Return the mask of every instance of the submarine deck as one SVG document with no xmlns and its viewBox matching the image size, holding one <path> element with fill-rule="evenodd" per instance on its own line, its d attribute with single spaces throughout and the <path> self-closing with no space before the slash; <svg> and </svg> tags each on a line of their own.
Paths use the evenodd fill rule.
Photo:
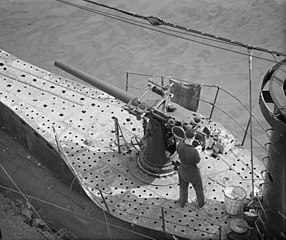
<svg viewBox="0 0 286 240">
<path fill-rule="evenodd" d="M 225 210 L 224 195 L 223 191 L 226 186 L 233 183 L 242 187 L 246 190 L 249 196 L 251 189 L 251 174 L 250 154 L 244 147 L 235 145 L 224 154 L 220 154 L 216 157 L 211 156 L 212 151 L 204 151 L 201 156 L 203 162 L 201 171 L 207 200 L 207 204 L 200 210 L 190 202 L 183 209 L 175 202 L 179 197 L 179 190 L 177 173 L 170 177 L 160 178 L 153 178 L 145 174 L 137 167 L 136 160 L 138 152 L 131 143 L 134 137 L 143 138 L 142 122 L 138 121 L 136 117 L 123 110 L 124 103 L 118 101 L 111 96 L 98 90 L 62 77 L 55 75 L 19 59 L 4 51 L 0 51 L 0 79 L 1 83 L 0 96 L 0 101 L 28 124 L 61 154 L 63 159 L 79 182 L 84 190 L 97 206 L 125 221 L 160 231 L 165 231 L 170 234 L 191 239 L 226 239 L 226 235 L 230 230 L 229 223 L 231 219 L 238 217 L 229 215 Z M 261 171 L 265 169 L 258 159 L 254 158 L 254 178 L 256 187 L 263 182 Z M 202 123 L 207 125 L 212 131 L 219 129 L 231 138 L 231 134 L 218 123 L 201 116 Z M 116 142 L 114 116 L 117 119 L 128 147 L 124 146 L 124 138 L 120 138 L 121 150 L 119 154 Z M 189 199 L 195 196 L 194 191 L 190 186 Z M 200 115 L 197 113 L 191 113 L 190 118 Z M 133 150 L 129 154 L 127 147 Z"/>
</svg>

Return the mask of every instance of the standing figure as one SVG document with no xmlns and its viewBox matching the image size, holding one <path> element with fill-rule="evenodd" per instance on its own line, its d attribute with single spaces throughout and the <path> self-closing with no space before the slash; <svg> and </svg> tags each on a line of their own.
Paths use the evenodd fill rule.
<svg viewBox="0 0 286 240">
<path fill-rule="evenodd" d="M 191 183 L 195 190 L 197 199 L 193 199 L 193 203 L 199 207 L 203 207 L 205 203 L 205 200 L 201 175 L 200 170 L 197 165 L 200 161 L 200 156 L 198 151 L 192 144 L 195 137 L 195 133 L 193 129 L 187 129 L 185 134 L 186 138 L 185 142 L 180 142 L 177 146 L 177 150 L 181 162 L 180 166 L 178 170 L 179 177 L 180 191 L 180 195 L 179 204 L 183 208 L 188 201 L 188 191 L 189 183 Z"/>
</svg>

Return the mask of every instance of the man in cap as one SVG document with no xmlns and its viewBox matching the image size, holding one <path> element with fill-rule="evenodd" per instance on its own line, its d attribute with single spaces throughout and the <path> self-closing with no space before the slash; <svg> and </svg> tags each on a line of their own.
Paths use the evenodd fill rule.
<svg viewBox="0 0 286 240">
<path fill-rule="evenodd" d="M 197 165 L 200 161 L 200 156 L 198 151 L 192 144 L 195 137 L 195 133 L 193 128 L 187 129 L 185 134 L 186 138 L 185 142 L 180 142 L 177 146 L 177 150 L 181 162 L 180 166 L 178 170 L 180 187 L 180 196 L 179 203 L 183 208 L 188 201 L 188 188 L 190 182 L 195 189 L 197 199 L 193 199 L 193 203 L 199 207 L 203 207 L 205 203 L 205 200 L 201 175 L 200 170 Z"/>
</svg>

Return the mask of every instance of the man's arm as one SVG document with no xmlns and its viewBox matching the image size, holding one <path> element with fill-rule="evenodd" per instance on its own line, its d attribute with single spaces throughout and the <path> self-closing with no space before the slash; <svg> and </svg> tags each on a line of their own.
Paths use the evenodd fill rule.
<svg viewBox="0 0 286 240">
<path fill-rule="evenodd" d="M 196 147 L 195 148 L 198 152 L 199 154 L 202 153 L 202 147 L 203 146 L 199 145 Z"/>
<path fill-rule="evenodd" d="M 197 148 L 195 148 L 196 154 L 196 159 L 197 159 L 196 163 L 198 168 L 200 169 L 201 168 L 203 163 L 201 162 L 203 162 L 201 156 L 200 158 L 200 154 L 201 150 L 200 153 Z"/>
<path fill-rule="evenodd" d="M 198 168 L 201 169 L 203 165 L 202 161 L 203 162 L 201 159 L 200 161 L 197 165 Z"/>
</svg>

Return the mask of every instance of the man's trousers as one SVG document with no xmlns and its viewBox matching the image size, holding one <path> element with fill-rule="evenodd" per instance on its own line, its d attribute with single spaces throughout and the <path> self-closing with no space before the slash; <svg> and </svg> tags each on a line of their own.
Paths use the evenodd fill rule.
<svg viewBox="0 0 286 240">
<path fill-rule="evenodd" d="M 198 206 L 201 207 L 205 204 L 205 201 L 203 188 L 202 179 L 199 171 L 195 171 L 197 172 L 192 176 L 186 176 L 188 177 L 181 176 L 180 172 L 179 170 L 179 174 L 180 194 L 180 204 L 182 207 L 187 203 L 188 199 L 188 191 L 189 183 L 191 183 L 195 190 L 198 203 Z"/>
</svg>

